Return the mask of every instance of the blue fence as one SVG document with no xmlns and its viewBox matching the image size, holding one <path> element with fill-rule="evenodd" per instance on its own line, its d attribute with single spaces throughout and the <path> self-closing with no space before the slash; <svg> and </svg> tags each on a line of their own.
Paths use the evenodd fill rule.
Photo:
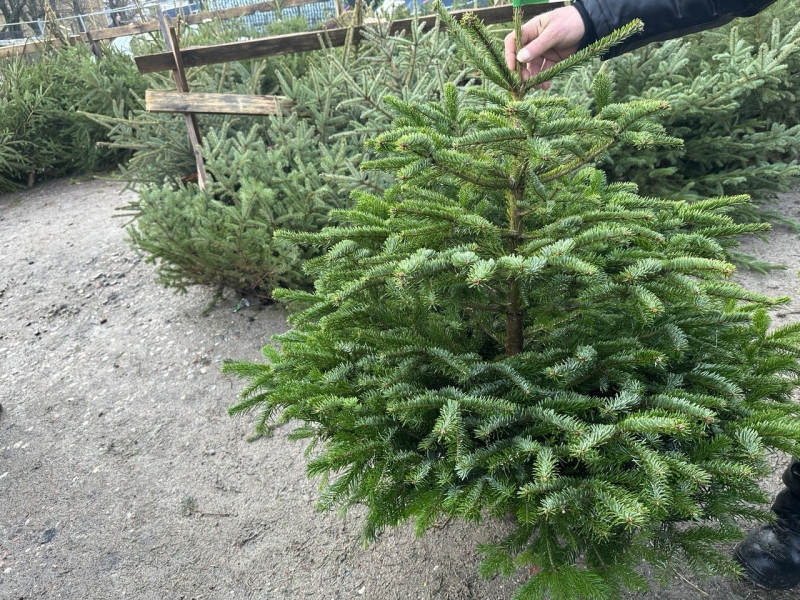
<svg viewBox="0 0 800 600">
<path fill-rule="evenodd" d="M 258 29 L 280 18 L 305 17 L 311 27 L 318 23 L 331 18 L 335 15 L 335 5 L 334 0 L 324 0 L 315 3 L 281 9 L 280 14 L 276 11 L 260 12 L 242 17 L 241 22 L 246 26 Z M 254 0 L 210 0 L 204 8 L 208 10 L 217 10 L 252 4 Z"/>
<path fill-rule="evenodd" d="M 241 18 L 241 22 L 249 27 L 259 28 L 280 18 L 305 17 L 311 27 L 316 25 L 335 16 L 335 5 L 334 0 L 321 0 L 323 1 L 283 9 L 278 13 L 274 11 L 256 13 Z M 202 10 L 216 10 L 251 4 L 256 0 L 207 0 Z M 444 6 L 448 8 L 458 7 L 462 8 L 490 6 L 489 0 L 443 0 Z M 416 9 L 424 12 L 427 4 L 432 4 L 434 0 L 403 0 L 407 9 L 413 13 Z M 349 10 L 351 4 L 355 4 L 350 0 L 342 0 L 342 5 L 345 10 Z M 373 0 L 376 4 L 380 4 L 382 0 Z"/>
</svg>

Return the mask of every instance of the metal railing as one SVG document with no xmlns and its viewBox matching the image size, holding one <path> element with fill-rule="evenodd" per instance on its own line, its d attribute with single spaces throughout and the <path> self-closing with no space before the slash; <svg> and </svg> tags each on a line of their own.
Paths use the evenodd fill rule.
<svg viewBox="0 0 800 600">
<path fill-rule="evenodd" d="M 155 1 L 75 15 L 57 17 L 55 20 L 59 28 L 67 37 L 80 35 L 84 32 L 155 20 L 158 8 L 170 16 L 195 14 L 203 10 L 214 11 L 253 4 L 254 0 L 211 0 L 203 3 L 202 9 L 199 1 L 188 0 L 181 2 L 159 2 Z M 247 27 L 258 29 L 280 18 L 305 17 L 311 26 L 330 18 L 335 14 L 335 0 L 322 0 L 300 6 L 292 6 L 273 11 L 258 12 L 241 17 L 241 22 Z M 43 20 L 0 23 L 0 46 L 40 42 L 48 37 L 48 25 L 53 25 Z"/>
<path fill-rule="evenodd" d="M 68 36 L 78 35 L 89 30 L 95 30 L 154 19 L 159 8 L 167 14 L 174 17 L 178 14 L 193 14 L 200 11 L 200 6 L 198 2 L 161 2 L 151 1 L 137 4 L 74 15 L 59 16 L 53 19 L 61 31 Z M 47 27 L 53 25 L 52 21 L 38 19 L 34 21 L 22 21 L 14 23 L 0 23 L 0 43 L 21 43 L 27 41 L 40 41 L 47 36 Z M 17 31 L 9 31 L 9 28 L 22 29 L 22 35 Z M 116 15 L 121 16 L 119 21 L 115 20 Z"/>
</svg>

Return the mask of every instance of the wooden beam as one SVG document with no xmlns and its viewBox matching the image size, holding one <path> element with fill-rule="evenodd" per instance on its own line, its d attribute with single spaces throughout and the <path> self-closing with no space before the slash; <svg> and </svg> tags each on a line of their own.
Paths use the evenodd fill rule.
<svg viewBox="0 0 800 600">
<path fill-rule="evenodd" d="M 163 113 L 237 114 L 246 115 L 274 115 L 279 113 L 282 105 L 282 97 L 229 94 L 205 93 L 186 93 L 174 91 L 156 90 L 146 90 L 146 110 L 150 112 Z"/>
<path fill-rule="evenodd" d="M 106 40 L 146 33 L 159 31 L 160 27 L 158 21 L 150 21 L 142 23 L 133 23 L 117 27 L 113 27 L 90 31 L 92 38 L 97 41 Z M 85 40 L 86 34 L 81 33 L 71 37 L 77 40 Z"/>
<path fill-rule="evenodd" d="M 50 45 L 52 47 L 58 45 L 51 42 L 49 44 L 45 42 L 35 42 L 31 41 L 23 44 L 4 46 L 0 46 L 0 59 L 36 53 L 38 53 L 45 49 Z"/>
<path fill-rule="evenodd" d="M 192 67 L 258 58 L 275 55 L 317 50 L 321 49 L 323 39 L 327 46 L 344 46 L 349 28 L 338 28 L 325 31 L 317 31 L 279 35 L 238 42 L 185 48 L 181 52 L 185 66 Z M 459 20 L 465 13 L 472 12 L 487 24 L 505 23 L 512 21 L 513 7 L 510 5 L 479 9 L 454 11 L 452 15 Z M 170 52 L 134 57 L 140 73 L 149 73 L 174 69 L 174 58 Z M 390 30 L 392 34 L 410 31 L 416 21 L 428 28 L 435 25 L 437 17 L 433 15 L 412 19 L 404 19 L 392 21 Z M 537 4 L 523 6 L 523 14 L 526 19 L 553 10 L 552 4 Z M 363 27 L 355 27 L 356 40 L 363 38 Z"/>
<path fill-rule="evenodd" d="M 96 58 L 101 59 L 103 58 L 102 50 L 99 44 L 93 37 L 89 31 L 85 31 L 84 33 L 86 37 L 87 42 L 90 46 L 92 51 Z"/>
</svg>

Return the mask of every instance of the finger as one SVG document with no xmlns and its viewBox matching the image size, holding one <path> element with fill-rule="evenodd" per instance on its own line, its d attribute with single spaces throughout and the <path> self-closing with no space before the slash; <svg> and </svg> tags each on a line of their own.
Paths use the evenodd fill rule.
<svg viewBox="0 0 800 600">
<path fill-rule="evenodd" d="M 542 58 L 545 53 L 554 48 L 557 42 L 554 35 L 553 36 L 546 27 L 537 38 L 536 37 L 529 43 L 524 46 L 517 54 L 517 60 L 522 63 L 537 62 L 541 63 Z"/>
<path fill-rule="evenodd" d="M 508 68 L 514 72 L 516 65 L 516 37 L 513 31 L 505 37 L 505 56 Z"/>
<path fill-rule="evenodd" d="M 523 74 L 523 80 L 527 80 L 538 75 L 541 72 L 551 67 L 554 63 L 544 57 L 540 57 L 535 60 L 530 61 L 524 65 Z"/>
<path fill-rule="evenodd" d="M 539 35 L 539 33 L 546 23 L 541 16 L 528 21 L 522 28 L 522 45 L 526 44 Z M 513 71 L 516 67 L 517 62 L 516 39 L 515 31 L 511 31 L 504 39 L 505 47 L 505 55 L 508 67 Z"/>
</svg>

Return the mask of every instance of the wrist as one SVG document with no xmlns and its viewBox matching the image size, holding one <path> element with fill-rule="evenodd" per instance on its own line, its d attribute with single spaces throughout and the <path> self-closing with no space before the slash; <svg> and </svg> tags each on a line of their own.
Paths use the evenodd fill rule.
<svg viewBox="0 0 800 600">
<path fill-rule="evenodd" d="M 591 20 L 587 11 L 583 4 L 583 0 L 577 0 L 570 6 L 577 10 L 584 24 L 584 34 L 579 45 L 579 50 L 587 47 L 597 41 L 598 39 L 594 24 Z"/>
</svg>

